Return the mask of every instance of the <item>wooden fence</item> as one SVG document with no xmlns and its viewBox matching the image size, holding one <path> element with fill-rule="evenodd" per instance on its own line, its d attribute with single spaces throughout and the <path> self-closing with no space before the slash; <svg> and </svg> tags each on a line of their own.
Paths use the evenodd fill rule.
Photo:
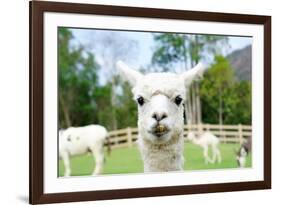
<svg viewBox="0 0 281 205">
<path fill-rule="evenodd" d="M 242 144 L 248 137 L 252 135 L 252 126 L 250 125 L 244 125 L 240 124 L 236 125 L 225 125 L 203 124 L 198 124 L 196 125 L 185 125 L 184 130 L 184 135 L 186 142 L 187 140 L 187 134 L 190 130 L 191 131 L 197 134 L 205 131 L 209 131 L 211 132 L 218 137 L 219 137 L 221 142 L 224 143 L 238 143 Z M 123 147 L 131 147 L 135 142 L 137 140 L 138 130 L 139 129 L 135 128 L 128 127 L 128 128 L 111 131 L 109 133 L 110 141 L 112 148 Z"/>
</svg>

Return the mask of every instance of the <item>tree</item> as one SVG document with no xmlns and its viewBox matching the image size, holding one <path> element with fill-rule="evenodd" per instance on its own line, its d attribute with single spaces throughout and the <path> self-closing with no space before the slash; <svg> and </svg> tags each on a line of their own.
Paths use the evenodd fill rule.
<svg viewBox="0 0 281 205">
<path fill-rule="evenodd" d="M 65 28 L 59 28 L 58 35 L 58 71 L 59 77 L 59 121 L 60 127 L 67 127 L 88 124 L 95 121 L 97 119 L 93 115 L 95 108 L 95 104 L 93 100 L 93 95 L 94 91 L 97 86 L 97 72 L 98 66 L 95 60 L 94 55 L 88 51 L 81 45 L 76 45 L 72 44 L 73 35 L 69 29 Z"/>
<path fill-rule="evenodd" d="M 163 34 L 154 34 L 153 36 L 156 43 L 156 47 L 153 54 L 152 59 L 152 63 L 154 66 L 154 70 L 160 72 L 175 71 L 176 67 L 180 67 L 176 64 L 180 63 L 184 63 L 184 70 L 188 69 L 188 51 L 187 53 L 188 42 L 185 41 L 184 35 L 180 34 L 173 34 L 165 33 Z"/>
<path fill-rule="evenodd" d="M 209 98 L 217 99 L 213 102 L 216 104 L 215 107 L 218 108 L 218 118 L 219 124 L 223 124 L 224 104 L 224 100 L 234 82 L 234 73 L 228 61 L 222 56 L 215 56 L 215 61 L 210 68 L 206 73 L 204 77 L 209 80 L 203 81 L 202 82 L 201 88 L 202 86 L 201 92 L 202 98 L 205 97 L 211 99 Z"/>
<path fill-rule="evenodd" d="M 234 71 L 230 64 L 228 60 L 222 56 L 216 56 L 215 61 L 207 71 L 204 75 L 203 79 L 200 83 L 200 93 L 202 101 L 202 108 L 203 118 L 205 122 L 217 124 L 217 123 L 224 124 L 237 124 L 241 123 L 247 124 L 251 124 L 251 86 L 250 82 L 244 81 L 239 81 L 235 78 Z"/>
<path fill-rule="evenodd" d="M 131 127 L 135 127 L 137 123 L 137 115 L 138 117 L 137 105 L 135 101 L 133 99 L 133 95 L 131 91 L 131 86 L 126 82 L 122 84 L 122 94 L 118 95 L 118 103 L 119 101 L 117 108 L 117 119 L 119 123 L 119 127 L 122 128 L 130 126 Z"/>
<path fill-rule="evenodd" d="M 251 83 L 248 81 L 236 81 L 232 87 L 229 90 L 228 96 L 225 99 L 225 106 L 224 123 L 229 124 L 251 124 Z"/>
<path fill-rule="evenodd" d="M 118 123 L 119 123 L 117 114 L 118 100 L 118 93 L 123 92 L 119 90 L 122 89 L 120 80 L 118 74 L 117 76 L 115 65 L 118 60 L 126 60 L 130 59 L 134 55 L 136 55 L 136 46 L 137 46 L 136 42 L 127 38 L 123 35 L 113 31 L 111 32 L 107 31 L 103 32 L 104 31 L 100 31 L 95 33 L 97 34 L 89 41 L 90 46 L 94 51 L 99 50 L 101 61 L 101 65 L 104 70 L 105 75 L 107 78 L 106 80 L 111 84 L 110 89 L 110 98 L 111 110 L 109 110 L 112 116 L 108 119 L 111 119 L 112 123 L 111 127 L 115 130 L 119 127 Z M 91 42 L 95 42 L 92 45 Z"/>
</svg>

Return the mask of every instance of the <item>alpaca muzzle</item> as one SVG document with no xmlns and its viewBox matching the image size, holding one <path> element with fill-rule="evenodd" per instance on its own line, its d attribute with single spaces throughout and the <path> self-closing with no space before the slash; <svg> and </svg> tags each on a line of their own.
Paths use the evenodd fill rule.
<svg viewBox="0 0 281 205">
<path fill-rule="evenodd" d="M 155 126 L 153 133 L 158 137 L 160 137 L 165 134 L 169 131 L 167 127 L 165 125 L 159 124 Z"/>
</svg>

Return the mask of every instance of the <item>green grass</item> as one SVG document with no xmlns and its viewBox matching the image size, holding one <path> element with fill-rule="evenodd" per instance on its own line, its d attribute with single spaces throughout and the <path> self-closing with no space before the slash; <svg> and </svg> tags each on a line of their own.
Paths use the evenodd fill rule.
<svg viewBox="0 0 281 205">
<path fill-rule="evenodd" d="M 233 168 L 237 168 L 237 163 L 235 157 L 235 149 L 239 148 L 239 144 L 221 144 L 220 148 L 222 156 L 222 164 L 205 164 L 204 161 L 202 150 L 199 146 L 189 143 L 185 143 L 185 148 L 184 152 L 185 160 L 185 164 L 184 169 L 187 170 L 219 169 Z M 139 152 L 136 146 L 129 148 L 121 148 L 113 149 L 110 156 L 106 155 L 106 160 L 104 170 L 104 174 L 111 174 L 134 173 L 143 173 L 143 163 Z M 94 168 L 94 162 L 91 154 L 86 154 L 84 155 L 76 156 L 71 158 L 71 165 L 72 175 L 76 176 L 89 175 L 91 174 Z M 60 159 L 59 164 L 59 176 L 63 176 L 64 171 L 64 167 L 62 162 Z M 251 168 L 251 156 L 248 156 L 246 166 Z"/>
</svg>

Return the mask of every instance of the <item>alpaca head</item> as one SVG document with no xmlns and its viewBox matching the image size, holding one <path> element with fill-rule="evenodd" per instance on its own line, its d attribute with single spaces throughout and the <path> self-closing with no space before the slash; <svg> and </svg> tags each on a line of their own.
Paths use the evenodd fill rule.
<svg viewBox="0 0 281 205">
<path fill-rule="evenodd" d="M 134 98 L 138 105 L 138 125 L 140 136 L 149 141 L 156 144 L 164 143 L 169 141 L 174 137 L 179 137 L 183 130 L 184 118 L 184 107 L 183 105 L 185 101 L 187 89 L 192 82 L 194 80 L 202 76 L 204 68 L 202 64 L 198 64 L 195 68 L 181 74 L 165 73 L 152 73 L 144 75 L 137 71 L 130 68 L 125 64 L 122 61 L 117 62 L 117 67 L 121 76 L 131 85 Z"/>
</svg>

